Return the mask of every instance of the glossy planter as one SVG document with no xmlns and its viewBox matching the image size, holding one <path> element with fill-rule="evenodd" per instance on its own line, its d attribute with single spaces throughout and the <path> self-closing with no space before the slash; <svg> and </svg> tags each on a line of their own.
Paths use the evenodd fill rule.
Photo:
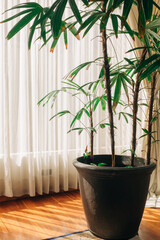
<svg viewBox="0 0 160 240">
<path fill-rule="evenodd" d="M 94 163 L 101 163 L 99 162 L 107 163 L 108 167 L 101 167 L 90 165 L 91 160 L 87 160 L 82 157 L 73 162 L 79 174 L 80 190 L 85 214 L 89 229 L 94 235 L 104 239 L 128 239 L 136 235 L 140 224 L 144 209 L 147 196 L 150 179 L 150 176 L 156 165 L 153 163 L 148 166 L 144 166 L 144 159 L 138 158 L 135 163 L 135 167 L 131 168 L 127 168 L 126 165 L 129 165 L 129 157 L 125 156 L 116 156 L 116 168 L 111 167 L 111 155 L 96 155 L 94 158 Z"/>
</svg>

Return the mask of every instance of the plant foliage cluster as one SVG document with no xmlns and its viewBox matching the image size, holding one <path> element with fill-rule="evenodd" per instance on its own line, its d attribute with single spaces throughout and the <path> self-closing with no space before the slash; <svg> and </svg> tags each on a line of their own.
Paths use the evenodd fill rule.
<svg viewBox="0 0 160 240">
<path fill-rule="evenodd" d="M 140 121 L 137 116 L 139 104 L 138 105 L 140 87 L 146 80 L 150 85 L 150 97 L 148 106 L 149 110 L 148 125 L 146 129 L 143 129 L 144 133 L 143 137 L 147 137 L 147 159 L 146 164 L 150 164 L 151 139 L 154 139 L 152 128 L 152 124 L 155 119 L 153 115 L 153 108 L 155 93 L 155 89 L 159 73 L 160 59 L 160 37 L 159 33 L 160 25 L 160 18 L 159 13 L 160 7 L 157 1 L 149 0 L 106 0 L 98 1 L 80 0 L 81 4 L 83 4 L 83 8 L 79 8 L 78 1 L 74 0 L 55 0 L 50 7 L 43 7 L 39 4 L 35 2 L 26 2 L 13 7 L 5 11 L 20 10 L 16 14 L 4 20 L 3 24 L 17 18 L 17 22 L 7 35 L 7 39 L 10 39 L 29 23 L 31 23 L 30 32 L 28 39 L 28 48 L 30 49 L 36 31 L 39 31 L 40 36 L 43 40 L 43 46 L 51 41 L 50 51 L 53 52 L 61 36 L 64 36 L 64 43 L 67 49 L 68 39 L 68 33 L 72 33 L 75 38 L 80 39 L 81 32 L 83 32 L 83 38 L 87 35 L 95 24 L 99 24 L 99 31 L 101 35 L 103 54 L 102 58 L 80 64 L 67 75 L 62 89 L 53 91 L 47 94 L 39 103 L 45 104 L 52 100 L 52 107 L 59 93 L 66 93 L 78 98 L 81 93 L 86 97 L 86 102 L 82 104 L 82 107 L 75 115 L 68 110 L 64 110 L 55 114 L 52 118 L 69 114 L 74 117 L 70 125 L 70 132 L 76 130 L 80 133 L 86 129 L 90 137 L 90 150 L 91 158 L 94 158 L 93 149 L 93 137 L 98 128 L 104 128 L 108 126 L 110 130 L 112 161 L 112 166 L 115 166 L 115 159 L 114 118 L 115 110 L 118 104 L 122 104 L 121 97 L 122 88 L 125 93 L 127 100 L 124 106 L 130 106 L 132 113 L 123 111 L 119 113 L 119 120 L 122 116 L 128 124 L 128 117 L 132 118 L 133 131 L 130 150 L 131 154 L 131 166 L 134 166 L 134 159 L 136 155 L 136 138 L 137 120 Z M 141 42 L 142 47 L 131 48 L 130 51 L 141 51 L 140 57 L 135 57 L 135 59 L 124 58 L 123 62 L 112 65 L 110 62 L 110 56 L 108 56 L 108 39 L 114 35 L 118 38 L 119 34 L 129 35 L 134 42 L 136 38 Z M 73 80 L 83 68 L 89 68 L 91 64 L 94 64 L 101 60 L 102 64 L 97 81 L 91 82 L 87 82 L 82 87 Z M 101 122 L 95 126 L 93 115 L 98 106 L 101 106 L 102 110 L 108 111 L 109 121 Z M 137 25 L 135 29 L 129 24 L 128 17 L 133 7 L 138 14 Z M 76 121 L 81 121 L 82 115 L 86 115 L 89 119 L 89 126 L 84 126 L 79 128 L 75 127 Z M 71 15 L 64 19 L 64 13 L 68 6 L 71 10 Z M 133 99 L 131 100 L 129 96 L 129 89 L 132 89 Z M 100 86 L 102 94 L 99 97 L 97 89 Z M 117 8 L 121 8 L 121 14 L 117 14 Z M 111 22 L 111 27 L 108 27 L 109 18 Z"/>
</svg>

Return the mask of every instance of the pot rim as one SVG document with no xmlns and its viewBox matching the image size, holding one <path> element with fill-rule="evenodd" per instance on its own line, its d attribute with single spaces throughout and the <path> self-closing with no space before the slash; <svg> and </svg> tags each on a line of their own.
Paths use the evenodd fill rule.
<svg viewBox="0 0 160 240">
<path fill-rule="evenodd" d="M 149 170 L 152 171 L 156 168 L 156 164 L 152 162 L 150 165 L 145 165 L 128 168 L 126 167 L 115 167 L 109 166 L 111 167 L 105 166 L 96 166 L 85 163 L 83 163 L 77 160 L 83 158 L 83 156 L 81 157 L 79 157 L 73 161 L 73 165 L 77 168 L 87 170 L 100 172 L 104 172 L 105 171 L 114 173 L 115 172 L 138 172 L 136 173 L 147 171 Z M 96 156 L 111 156 L 111 154 L 99 154 L 97 155 L 93 155 Z M 119 157 L 117 156 L 127 158 L 130 156 L 122 155 L 117 155 L 115 156 Z M 145 160 L 144 159 L 144 158 L 138 157 L 137 159 Z"/>
</svg>

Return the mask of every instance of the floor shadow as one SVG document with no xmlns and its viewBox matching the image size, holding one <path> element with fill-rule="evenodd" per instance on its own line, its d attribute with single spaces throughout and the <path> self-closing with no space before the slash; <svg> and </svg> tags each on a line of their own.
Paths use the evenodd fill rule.
<svg viewBox="0 0 160 240">
<path fill-rule="evenodd" d="M 141 239 L 137 234 L 136 236 L 130 239 L 127 240 L 141 240 Z"/>
</svg>

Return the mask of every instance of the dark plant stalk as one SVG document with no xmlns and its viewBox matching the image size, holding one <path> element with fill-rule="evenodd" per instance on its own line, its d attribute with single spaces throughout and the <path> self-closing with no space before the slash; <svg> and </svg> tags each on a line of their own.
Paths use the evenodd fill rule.
<svg viewBox="0 0 160 240">
<path fill-rule="evenodd" d="M 151 89 L 151 96 L 149 106 L 149 112 L 148 127 L 148 134 L 149 132 L 147 139 L 147 154 L 146 165 L 149 165 L 150 164 L 151 150 L 151 139 L 152 125 L 153 111 L 154 97 L 155 93 L 156 79 L 157 72 L 154 72 L 152 76 Z"/>
<path fill-rule="evenodd" d="M 114 123 L 113 114 L 112 105 L 111 94 L 110 77 L 110 68 L 108 59 L 107 42 L 106 32 L 106 28 L 105 28 L 103 29 L 102 30 L 102 44 L 103 50 L 104 64 L 105 82 L 105 88 L 107 96 L 107 102 L 109 115 L 110 133 L 111 144 L 112 160 L 112 167 L 115 167 L 115 149 L 114 132 Z M 102 2 L 102 11 L 104 12 L 106 11 L 106 7 L 104 2 Z"/>
<path fill-rule="evenodd" d="M 92 162 L 94 158 L 93 153 L 93 145 L 94 139 L 93 132 L 92 127 L 93 129 L 93 112 L 91 106 L 90 107 L 90 111 L 89 109 L 90 115 L 90 128 L 91 126 L 90 135 L 90 153 L 91 151 L 90 155 Z"/>
<path fill-rule="evenodd" d="M 137 120 L 138 104 L 138 100 L 140 84 L 141 83 L 140 78 L 141 75 L 143 70 L 141 70 L 141 71 L 137 73 L 136 81 L 135 86 L 133 98 L 133 118 L 132 135 L 132 146 L 131 150 L 132 148 L 131 155 L 131 166 L 134 166 L 134 159 L 136 147 L 136 140 L 137 124 Z M 141 56 L 139 65 L 140 64 L 145 60 L 146 53 L 146 49 L 144 49 Z"/>
</svg>

